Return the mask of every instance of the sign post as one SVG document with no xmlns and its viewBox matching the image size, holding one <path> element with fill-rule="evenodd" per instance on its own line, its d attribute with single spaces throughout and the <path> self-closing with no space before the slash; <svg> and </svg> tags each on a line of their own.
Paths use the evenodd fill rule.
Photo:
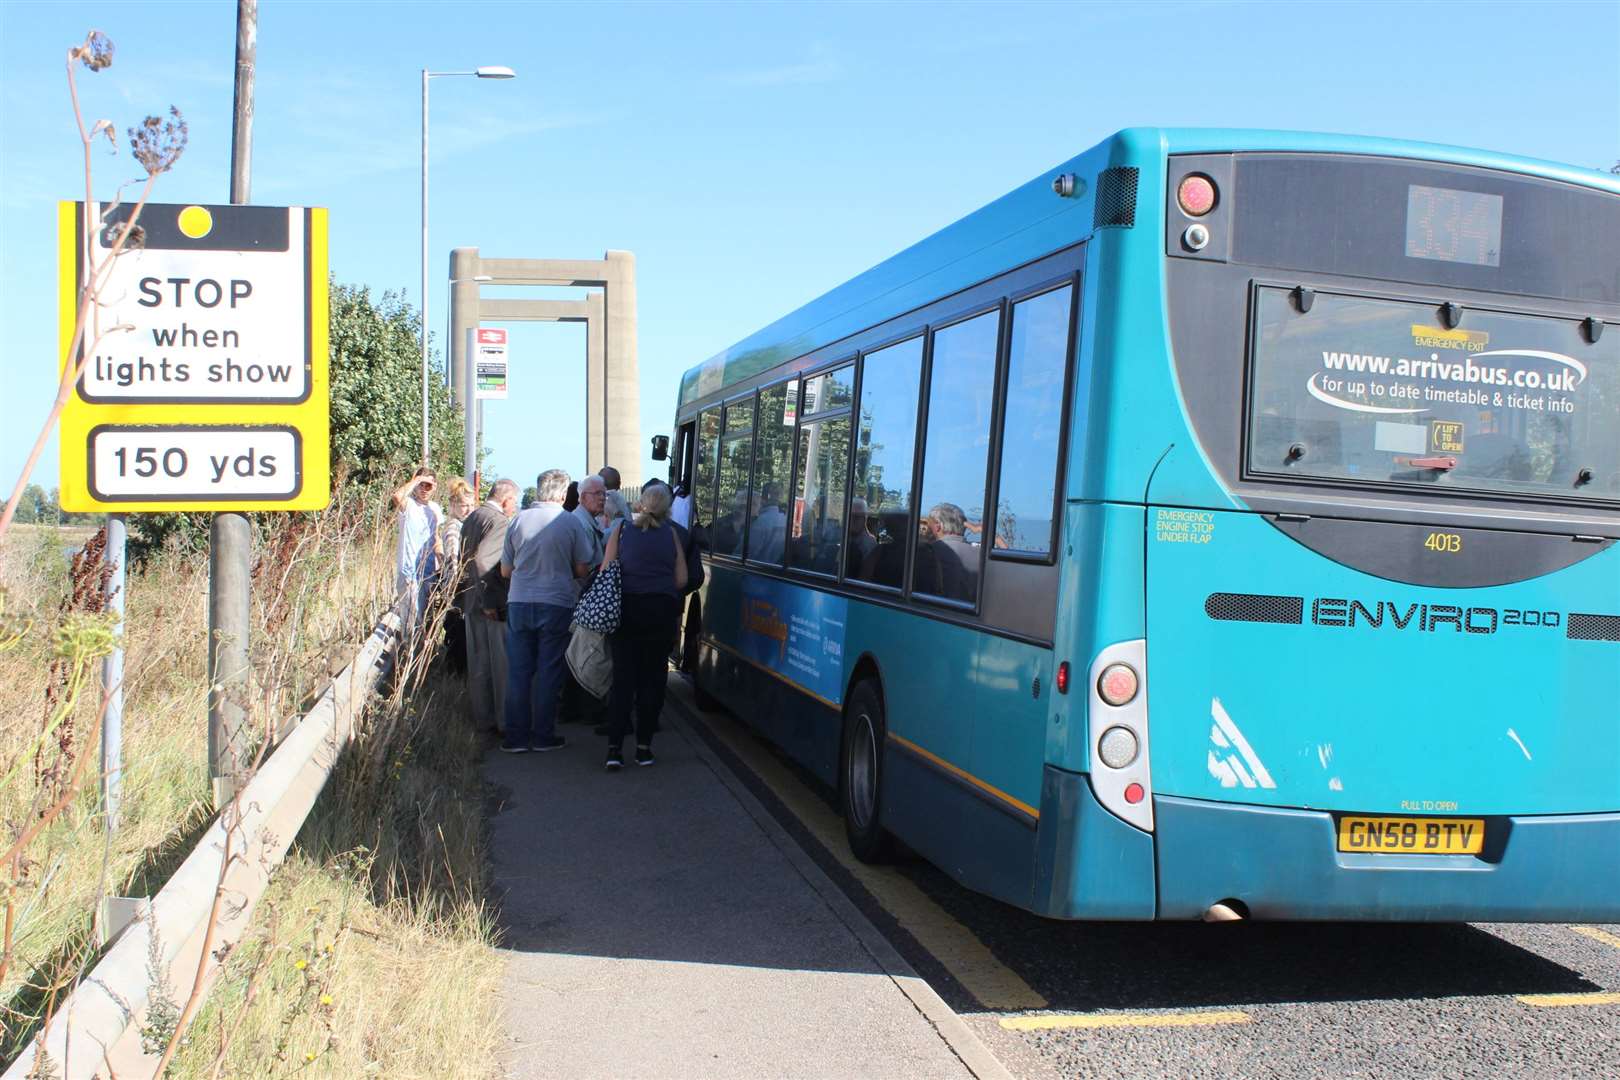
<svg viewBox="0 0 1620 1080">
<path fill-rule="evenodd" d="M 139 219 L 144 244 L 118 257 L 99 296 L 102 337 L 86 334 L 81 354 L 65 362 L 86 362 L 60 423 L 61 504 L 66 510 L 123 514 L 142 511 L 231 511 L 215 525 L 234 524 L 240 538 L 211 552 L 212 593 L 247 594 L 247 510 L 321 510 L 330 500 L 329 457 L 327 219 L 325 209 L 224 205 L 147 204 Z M 131 207 L 60 203 L 60 327 L 64 353 L 72 338 L 84 260 L 94 244 L 105 254 Z M 246 604 L 231 642 L 210 638 L 211 716 L 246 675 Z M 232 763 L 229 752 L 240 733 L 227 729 L 222 739 L 210 724 L 211 761 L 218 782 Z M 115 799 L 118 762 L 108 759 L 109 795 Z M 118 709 L 114 700 L 104 735 L 116 736 Z M 109 544 L 109 556 L 122 576 L 123 553 Z M 215 653 L 228 649 L 237 663 L 217 666 Z M 110 527 L 109 542 L 123 532 Z"/>
<path fill-rule="evenodd" d="M 469 351 L 475 366 L 475 400 L 506 400 L 508 396 L 508 331 L 500 328 L 473 327 L 468 329 Z"/>
</svg>

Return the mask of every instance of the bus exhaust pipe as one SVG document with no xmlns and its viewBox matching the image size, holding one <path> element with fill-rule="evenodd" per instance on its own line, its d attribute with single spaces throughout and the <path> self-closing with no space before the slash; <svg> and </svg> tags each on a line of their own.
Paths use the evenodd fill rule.
<svg viewBox="0 0 1620 1080">
<path fill-rule="evenodd" d="M 1228 900 L 1212 904 L 1202 916 L 1202 920 L 1207 923 L 1219 923 L 1241 921 L 1247 919 L 1247 910 L 1240 900 Z"/>
</svg>

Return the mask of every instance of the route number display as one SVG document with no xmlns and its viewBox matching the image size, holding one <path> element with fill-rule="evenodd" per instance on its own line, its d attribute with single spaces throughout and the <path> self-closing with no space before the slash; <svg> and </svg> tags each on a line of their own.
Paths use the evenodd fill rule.
<svg viewBox="0 0 1620 1080">
<path fill-rule="evenodd" d="M 148 204 L 139 217 L 142 245 L 119 256 L 101 291 L 100 336 L 88 329 L 75 359 L 81 371 L 61 424 L 61 500 L 65 509 L 117 511 L 319 509 L 329 502 L 327 214 L 322 208 Z M 88 250 L 105 259 L 130 209 L 62 202 L 59 206 L 61 327 L 63 357 L 72 340 L 79 284 Z"/>
</svg>

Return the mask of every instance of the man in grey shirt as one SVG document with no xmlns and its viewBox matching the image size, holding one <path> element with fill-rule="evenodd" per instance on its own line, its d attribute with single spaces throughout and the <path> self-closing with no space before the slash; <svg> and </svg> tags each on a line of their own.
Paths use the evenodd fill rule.
<svg viewBox="0 0 1620 1080">
<path fill-rule="evenodd" d="M 566 668 L 565 655 L 570 638 L 570 626 L 578 594 L 576 581 L 588 575 L 595 547 L 583 524 L 562 509 L 570 479 L 566 471 L 551 468 L 538 476 L 536 505 L 521 512 L 508 528 L 501 560 L 502 574 L 509 579 L 507 634 L 508 669 L 503 750 L 511 753 L 558 750 L 567 742 L 555 734 L 556 710 Z"/>
<path fill-rule="evenodd" d="M 598 518 L 605 506 L 607 493 L 606 484 L 601 475 L 591 475 L 580 481 L 578 487 L 579 504 L 571 513 L 580 522 L 591 539 L 593 546 L 590 564 L 592 568 L 600 565 L 605 553 L 606 534 Z M 599 724 L 605 720 L 605 702 L 595 697 L 577 682 L 571 671 L 565 671 L 565 681 L 562 699 L 562 723 Z M 585 582 L 580 580 L 579 584 L 582 594 Z"/>
<path fill-rule="evenodd" d="M 580 481 L 578 489 L 579 505 L 571 512 L 584 525 L 594 544 L 593 567 L 599 565 L 605 553 L 605 533 L 598 519 L 604 509 L 607 492 L 605 482 L 600 475 L 592 475 Z"/>
<path fill-rule="evenodd" d="M 467 625 L 469 706 L 476 729 L 500 730 L 503 714 L 507 669 L 505 629 L 496 609 L 506 606 L 485 595 L 484 578 L 500 561 L 508 528 L 521 494 L 515 481 L 500 478 L 491 488 L 488 499 L 462 522 L 462 564 L 459 599 Z"/>
</svg>

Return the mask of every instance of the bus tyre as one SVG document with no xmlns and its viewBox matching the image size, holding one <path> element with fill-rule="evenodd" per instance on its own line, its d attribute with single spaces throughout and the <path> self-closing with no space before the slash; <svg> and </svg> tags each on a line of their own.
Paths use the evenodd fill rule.
<svg viewBox="0 0 1620 1080">
<path fill-rule="evenodd" d="M 840 801 L 851 851 L 863 862 L 874 863 L 887 861 L 892 855 L 893 839 L 881 826 L 883 751 L 886 740 L 886 723 L 881 698 L 873 681 L 862 681 L 851 693 L 845 714 L 839 777 Z"/>
</svg>

